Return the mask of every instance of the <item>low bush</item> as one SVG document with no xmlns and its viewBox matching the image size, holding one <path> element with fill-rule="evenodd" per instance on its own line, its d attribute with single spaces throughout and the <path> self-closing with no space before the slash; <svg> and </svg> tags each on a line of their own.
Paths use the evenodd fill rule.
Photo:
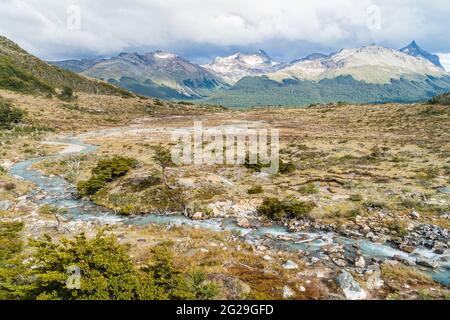
<svg viewBox="0 0 450 320">
<path fill-rule="evenodd" d="M 108 159 L 100 160 L 97 164 L 92 170 L 92 177 L 88 180 L 78 182 L 77 188 L 79 195 L 83 196 L 92 195 L 99 191 L 101 189 L 109 182 L 111 182 L 119 177 L 123 176 L 129 172 L 129 170 L 137 164 L 137 160 L 130 158 L 118 156 Z"/>
<path fill-rule="evenodd" d="M 71 101 L 75 99 L 74 93 L 72 88 L 65 86 L 62 90 L 62 91 L 58 96 L 58 98 L 64 101 Z"/>
<path fill-rule="evenodd" d="M 281 160 L 279 162 L 279 172 L 282 174 L 287 174 L 292 173 L 296 170 L 296 166 L 291 162 L 285 162 Z"/>
<path fill-rule="evenodd" d="M 363 200 L 362 196 L 359 194 L 352 194 L 349 196 L 349 200 L 351 201 L 358 202 Z"/>
<path fill-rule="evenodd" d="M 257 208 L 257 212 L 262 215 L 267 217 L 273 220 L 280 220 L 286 218 L 290 219 L 301 218 L 305 217 L 316 205 L 312 202 L 306 202 L 295 200 L 297 199 L 289 198 L 283 200 L 279 200 L 278 198 L 269 197 L 264 199 L 262 204 Z"/>
<path fill-rule="evenodd" d="M 217 286 L 213 283 L 207 283 L 205 274 L 198 272 L 182 272 L 174 266 L 172 255 L 169 249 L 164 246 L 158 247 L 154 250 L 153 255 L 148 267 L 138 269 L 130 258 L 127 246 L 119 244 L 114 236 L 106 236 L 101 231 L 96 237 L 89 239 L 83 234 L 71 239 L 63 239 L 57 244 L 48 236 L 41 240 L 30 240 L 30 245 L 34 247 L 34 252 L 30 258 L 25 260 L 17 259 L 13 269 L 11 265 L 6 268 L 0 265 L 0 297 L 8 299 L 45 300 L 129 300 L 144 299 L 149 300 L 174 299 L 211 299 L 218 294 Z M 79 281 L 68 273 L 68 267 L 79 273 Z"/>
<path fill-rule="evenodd" d="M 407 235 L 408 233 L 407 226 L 407 222 L 404 220 L 394 219 L 396 220 L 391 220 L 387 222 L 387 225 L 390 230 L 395 231 L 398 235 L 402 237 Z"/>
<path fill-rule="evenodd" d="M 245 159 L 244 165 L 246 168 L 251 170 L 255 172 L 260 172 L 264 168 L 271 168 L 271 163 L 265 164 L 262 163 L 259 157 L 257 159 L 256 163 L 251 163 L 250 160 L 249 156 L 247 155 Z M 280 159 L 279 162 L 279 166 L 278 170 L 280 174 L 288 174 L 293 172 L 296 170 L 296 166 L 291 162 L 285 162 Z"/>
<path fill-rule="evenodd" d="M 261 185 L 257 185 L 253 186 L 249 189 L 248 189 L 247 193 L 250 194 L 258 194 L 263 192 L 263 189 Z"/>
<path fill-rule="evenodd" d="M 23 230 L 23 226 L 24 226 L 22 222 L 0 222 L 0 247 L 2 248 L 0 251 L 0 267 L 4 265 L 8 259 L 12 258 L 13 256 L 21 250 L 22 246 L 22 242 L 18 234 Z"/>
<path fill-rule="evenodd" d="M 0 128 L 9 129 L 15 124 L 21 123 L 23 120 L 25 113 L 25 112 L 17 108 L 13 107 L 13 105 L 9 101 L 2 98 L 0 98 Z"/>
<path fill-rule="evenodd" d="M 7 182 L 4 186 L 5 190 L 7 191 L 11 191 L 16 189 L 16 184 L 12 182 Z"/>
<path fill-rule="evenodd" d="M 299 187 L 298 192 L 303 195 L 309 195 L 318 193 L 319 191 L 315 184 L 313 183 L 309 183 L 303 186 Z"/>
</svg>

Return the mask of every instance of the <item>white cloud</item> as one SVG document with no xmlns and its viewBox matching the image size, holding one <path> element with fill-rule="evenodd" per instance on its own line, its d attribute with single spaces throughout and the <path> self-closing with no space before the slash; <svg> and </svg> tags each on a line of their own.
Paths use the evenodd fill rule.
<svg viewBox="0 0 450 320">
<path fill-rule="evenodd" d="M 437 53 L 438 57 L 439 56 L 441 64 L 446 70 L 450 72 L 450 53 Z"/>
<path fill-rule="evenodd" d="M 447 20 L 450 15 L 450 3 L 446 0 L 411 1 L 403 0 L 344 0 L 328 1 L 272 0 L 134 0 L 58 0 L 1 0 L 0 21 L 0 34 L 8 36 L 36 54 L 48 58 L 54 58 L 76 54 L 105 54 L 140 47 L 176 47 L 187 43 L 201 51 L 203 45 L 225 46 L 245 46 L 272 41 L 289 41 L 293 44 L 307 42 L 332 48 L 376 42 L 399 47 L 413 39 L 426 41 L 432 51 L 450 50 L 434 44 L 442 34 L 450 34 L 450 25 Z M 77 5 L 81 10 L 81 30 L 67 29 L 67 7 Z M 376 4 L 380 9 L 380 29 L 369 30 L 367 8 Z"/>
</svg>

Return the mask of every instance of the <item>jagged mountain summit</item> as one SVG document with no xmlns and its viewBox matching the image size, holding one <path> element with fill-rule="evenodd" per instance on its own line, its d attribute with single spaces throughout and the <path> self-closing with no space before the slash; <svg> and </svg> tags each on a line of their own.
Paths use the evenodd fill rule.
<svg viewBox="0 0 450 320">
<path fill-rule="evenodd" d="M 264 50 L 259 49 L 257 52 L 248 54 L 239 52 L 229 56 L 223 57 L 216 57 L 212 63 L 204 65 L 205 68 L 223 77 L 227 82 L 231 84 L 235 83 L 244 77 L 249 76 L 259 75 L 275 71 L 283 66 L 282 64 L 271 59 Z"/>
<path fill-rule="evenodd" d="M 444 68 L 443 67 L 440 62 L 439 56 L 430 53 L 426 51 L 419 47 L 416 41 L 412 41 L 409 45 L 399 50 L 402 52 L 411 56 L 417 57 L 421 57 L 431 62 L 435 65 L 439 67 Z"/>
</svg>

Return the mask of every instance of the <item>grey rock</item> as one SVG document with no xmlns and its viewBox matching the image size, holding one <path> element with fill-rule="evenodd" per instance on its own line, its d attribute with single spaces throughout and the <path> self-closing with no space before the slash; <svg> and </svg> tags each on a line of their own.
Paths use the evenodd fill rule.
<svg viewBox="0 0 450 320">
<path fill-rule="evenodd" d="M 371 290 L 375 290 L 379 289 L 384 285 L 384 281 L 381 278 L 381 271 L 379 266 L 377 265 L 372 265 L 367 269 L 366 274 L 367 278 L 366 281 L 366 285 L 367 289 Z"/>
<path fill-rule="evenodd" d="M 347 266 L 347 262 L 345 260 L 337 258 L 332 258 L 333 264 L 334 262 L 337 266 L 342 267 L 343 267 Z"/>
<path fill-rule="evenodd" d="M 193 220 L 202 220 L 203 216 L 202 212 L 197 212 L 193 214 L 192 219 Z"/>
<path fill-rule="evenodd" d="M 410 215 L 413 219 L 418 219 L 420 218 L 420 214 L 416 211 L 415 210 L 411 212 Z"/>
<path fill-rule="evenodd" d="M 0 211 L 6 211 L 10 209 L 13 205 L 13 202 L 9 200 L 4 200 L 0 201 Z"/>
<path fill-rule="evenodd" d="M 366 264 L 365 260 L 363 256 L 360 256 L 355 262 L 355 266 L 360 268 L 364 268 Z"/>
<path fill-rule="evenodd" d="M 295 296 L 295 292 L 292 289 L 285 285 L 283 289 L 283 298 L 286 299 L 290 298 L 294 296 Z"/>
<path fill-rule="evenodd" d="M 432 268 L 434 269 L 438 267 L 438 263 L 436 261 L 427 259 L 419 258 L 415 260 L 417 264 L 425 267 Z"/>
<path fill-rule="evenodd" d="M 369 232 L 366 234 L 366 238 L 374 238 L 375 236 L 373 232 Z"/>
<path fill-rule="evenodd" d="M 445 186 L 438 188 L 437 191 L 439 193 L 450 194 L 450 188 Z"/>
<path fill-rule="evenodd" d="M 298 269 L 299 267 L 296 263 L 290 260 L 288 260 L 281 266 L 285 269 L 290 270 L 294 269 Z"/>
<path fill-rule="evenodd" d="M 250 228 L 251 225 L 248 219 L 246 218 L 241 218 L 237 219 L 237 225 L 243 228 Z"/>
<path fill-rule="evenodd" d="M 367 295 L 366 293 L 354 279 L 351 274 L 347 271 L 343 270 L 338 276 L 336 279 L 338 285 L 340 286 L 344 293 L 346 298 L 350 300 L 359 300 L 366 299 Z"/>
</svg>

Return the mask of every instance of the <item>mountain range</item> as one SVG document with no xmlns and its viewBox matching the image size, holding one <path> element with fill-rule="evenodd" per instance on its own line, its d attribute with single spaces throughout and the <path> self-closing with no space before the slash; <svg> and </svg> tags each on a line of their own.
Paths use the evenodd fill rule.
<svg viewBox="0 0 450 320">
<path fill-rule="evenodd" d="M 133 53 L 121 53 L 117 56 L 109 59 L 79 60 L 72 60 L 57 62 L 53 62 L 53 64 L 90 77 L 97 78 L 122 87 L 138 94 L 160 98 L 169 99 L 196 99 L 208 96 L 215 91 L 220 89 L 224 89 L 229 86 L 223 78 L 207 69 L 186 60 L 172 53 L 160 51 L 156 51 L 143 54 Z"/>
<path fill-rule="evenodd" d="M 427 100 L 436 95 L 450 91 L 450 74 L 440 65 L 439 58 L 420 48 L 415 41 L 401 50 L 372 45 L 359 48 L 346 48 L 330 55 L 315 53 L 288 63 L 281 63 L 273 60 L 262 50 L 252 53 L 238 53 L 225 57 L 217 57 L 210 64 L 198 65 L 169 52 L 157 51 L 142 54 L 134 53 L 122 53 L 112 58 L 72 60 L 47 63 L 29 54 L 12 41 L 1 36 L 0 41 L 0 88 L 5 88 L 38 93 L 54 93 L 57 88 L 68 86 L 77 91 L 126 95 L 128 91 L 152 97 L 181 100 L 194 99 L 203 103 L 239 107 L 274 105 L 301 106 L 310 104 L 342 101 L 357 103 L 411 102 Z"/>
<path fill-rule="evenodd" d="M 236 107 L 274 105 L 286 105 L 291 106 L 342 101 L 346 102 L 357 103 L 413 102 L 427 100 L 436 95 L 450 90 L 450 74 L 442 68 L 425 57 L 425 51 L 410 51 L 411 55 L 401 51 L 374 45 L 358 48 L 343 49 L 336 53 L 328 55 L 314 54 L 302 59 L 297 60 L 276 71 L 262 75 L 242 78 L 228 90 L 210 96 L 205 102 L 213 104 L 220 104 Z M 433 58 L 432 54 L 427 56 Z"/>
</svg>

